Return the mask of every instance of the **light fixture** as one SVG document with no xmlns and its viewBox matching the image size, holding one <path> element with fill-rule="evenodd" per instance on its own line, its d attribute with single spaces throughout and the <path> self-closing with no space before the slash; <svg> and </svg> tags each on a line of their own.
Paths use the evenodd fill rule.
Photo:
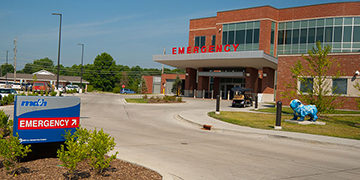
<svg viewBox="0 0 360 180">
<path fill-rule="evenodd" d="M 355 75 L 360 75 L 360 73 L 357 69 L 355 72 Z"/>
<path fill-rule="evenodd" d="M 250 73 L 246 73 L 246 76 L 250 76 Z"/>
<path fill-rule="evenodd" d="M 267 73 L 263 73 L 263 77 L 267 77 Z"/>
</svg>

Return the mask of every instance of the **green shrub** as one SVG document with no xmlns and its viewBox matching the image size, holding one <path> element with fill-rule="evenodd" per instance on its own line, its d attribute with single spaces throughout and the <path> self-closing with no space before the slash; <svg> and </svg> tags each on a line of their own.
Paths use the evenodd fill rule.
<svg viewBox="0 0 360 180">
<path fill-rule="evenodd" d="M 83 161 L 86 158 L 89 151 L 86 143 L 88 139 L 89 135 L 88 131 L 85 129 L 81 128 L 77 128 L 77 130 L 72 135 L 70 130 L 65 132 L 64 136 L 66 140 L 65 143 L 66 147 L 63 145 L 61 145 L 60 149 L 57 150 L 57 157 L 64 163 L 61 165 L 68 169 L 69 173 L 73 176 L 75 176 L 75 171 L 79 162 Z M 72 177 L 69 178 L 72 179 Z"/>
<path fill-rule="evenodd" d="M 145 93 L 145 96 L 144 94 L 142 98 L 146 100 L 147 98 L 148 100 L 148 97 Z"/>
<path fill-rule="evenodd" d="M 103 129 L 99 130 L 101 131 L 96 131 L 96 127 L 95 130 L 91 133 L 90 134 L 90 139 L 88 143 L 90 151 L 90 166 L 94 168 L 98 174 L 103 174 L 105 168 L 108 168 L 112 160 L 116 159 L 117 152 L 113 155 L 110 156 L 110 158 L 105 159 L 105 155 L 112 150 L 113 150 L 116 144 L 113 137 L 109 137 L 109 134 L 103 132 Z"/>
<path fill-rule="evenodd" d="M 57 94 L 57 92 L 53 91 L 50 93 L 50 96 L 56 96 Z"/>
<path fill-rule="evenodd" d="M 0 130 L 0 135 L 5 136 L 9 135 L 11 132 L 11 130 L 12 126 L 10 125 L 11 124 L 9 123 L 13 121 L 9 121 L 9 119 L 10 115 L 6 115 L 3 110 L 0 110 L 0 126 L 1 132 Z"/>
<path fill-rule="evenodd" d="M 45 91 L 45 96 L 48 96 L 49 94 L 49 92 L 47 91 Z"/>
<path fill-rule="evenodd" d="M 113 89 L 113 93 L 120 93 L 121 87 L 116 87 L 114 88 Z"/>
<path fill-rule="evenodd" d="M 177 101 L 180 102 L 182 102 L 182 97 L 177 97 Z"/>
<path fill-rule="evenodd" d="M 11 136 L 7 139 L 3 139 L 1 134 L 0 137 L 0 155 L 3 159 L 3 163 L 9 173 L 15 176 L 20 165 L 18 165 L 20 158 L 26 157 L 29 152 L 31 152 L 30 145 L 25 146 L 21 144 L 17 133 L 17 137 Z"/>
<path fill-rule="evenodd" d="M 45 92 L 41 90 L 40 92 L 40 96 L 43 96 L 44 93 Z"/>
<path fill-rule="evenodd" d="M 94 89 L 93 85 L 88 85 L 87 88 L 87 92 L 92 92 Z"/>
<path fill-rule="evenodd" d="M 8 95 L 3 97 L 2 97 L 1 101 L 1 105 L 8 105 L 14 102 L 14 99 L 15 95 L 11 94 Z"/>
</svg>

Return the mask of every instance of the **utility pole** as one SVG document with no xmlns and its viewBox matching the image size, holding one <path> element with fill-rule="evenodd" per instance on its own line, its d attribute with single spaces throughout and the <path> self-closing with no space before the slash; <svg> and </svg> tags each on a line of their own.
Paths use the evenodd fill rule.
<svg viewBox="0 0 360 180">
<path fill-rule="evenodd" d="M 14 42 L 15 46 L 14 51 L 14 61 L 15 59 L 14 66 L 14 84 L 16 81 L 16 62 L 17 48 L 17 37 L 15 37 L 15 41 Z"/>
<path fill-rule="evenodd" d="M 7 49 L 6 54 L 6 67 L 8 63 L 8 53 L 9 51 Z M 6 85 L 8 83 L 7 80 L 7 69 L 6 72 Z"/>
</svg>

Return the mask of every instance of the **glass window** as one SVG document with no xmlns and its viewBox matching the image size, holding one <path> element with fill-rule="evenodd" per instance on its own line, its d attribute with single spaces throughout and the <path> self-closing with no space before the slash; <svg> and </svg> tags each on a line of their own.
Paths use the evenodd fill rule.
<svg viewBox="0 0 360 180">
<path fill-rule="evenodd" d="M 260 21 L 255 21 L 254 24 L 254 28 L 260 28 Z"/>
<path fill-rule="evenodd" d="M 205 36 L 201 36 L 200 41 L 200 47 L 206 46 L 205 45 Z"/>
<path fill-rule="evenodd" d="M 280 45 L 284 44 L 284 37 L 285 33 L 284 35 L 284 30 L 279 30 L 278 33 L 278 44 Z"/>
<path fill-rule="evenodd" d="M 239 30 L 237 31 L 236 32 L 236 37 L 235 44 L 244 44 L 245 42 L 245 30 Z"/>
<path fill-rule="evenodd" d="M 284 26 L 285 23 L 279 23 L 278 26 L 279 31 L 280 30 L 284 30 L 285 29 Z"/>
<path fill-rule="evenodd" d="M 213 35 L 212 37 L 212 41 L 211 45 L 215 45 L 216 39 L 216 35 Z"/>
<path fill-rule="evenodd" d="M 300 81 L 300 91 L 304 93 L 308 93 L 313 91 L 313 78 L 304 78 L 304 81 Z"/>
<path fill-rule="evenodd" d="M 229 24 L 229 29 L 227 30 L 231 31 L 235 30 L 235 24 Z"/>
<path fill-rule="evenodd" d="M 307 28 L 308 24 L 308 20 L 303 20 L 305 21 L 301 21 L 301 28 Z"/>
<path fill-rule="evenodd" d="M 360 17 L 354 17 L 354 23 L 355 25 L 359 25 L 360 23 Z"/>
<path fill-rule="evenodd" d="M 198 47 L 199 47 L 200 37 L 198 36 L 199 37 L 195 37 L 195 46 Z"/>
<path fill-rule="evenodd" d="M 251 43 L 254 41 L 252 40 L 253 34 L 253 29 L 250 29 L 246 30 L 246 43 Z"/>
<path fill-rule="evenodd" d="M 316 20 L 310 20 L 309 23 L 309 27 L 315 27 L 316 25 Z"/>
<path fill-rule="evenodd" d="M 271 30 L 271 44 L 274 44 L 274 39 L 275 41 L 274 36 L 275 31 L 273 30 Z"/>
<path fill-rule="evenodd" d="M 353 42 L 360 42 L 360 26 L 354 26 L 353 38 Z"/>
<path fill-rule="evenodd" d="M 228 27 L 229 25 L 228 24 L 224 24 L 223 27 L 223 31 L 228 31 Z"/>
<path fill-rule="evenodd" d="M 317 28 L 316 37 L 316 41 L 324 42 L 323 41 L 324 28 L 323 27 L 319 27 Z"/>
<path fill-rule="evenodd" d="M 343 25 L 343 18 L 342 17 L 340 18 L 335 18 L 335 25 Z"/>
<path fill-rule="evenodd" d="M 235 31 L 229 31 L 228 34 L 228 43 L 226 44 L 234 44 L 234 40 L 235 36 L 234 37 Z"/>
<path fill-rule="evenodd" d="M 259 29 L 254 29 L 254 36 L 253 43 L 259 43 Z"/>
<path fill-rule="evenodd" d="M 344 29 L 343 38 L 343 42 L 351 42 L 352 31 L 352 27 L 350 26 L 345 26 Z"/>
<path fill-rule="evenodd" d="M 325 30 L 325 42 L 332 42 L 333 27 L 326 27 Z"/>
<path fill-rule="evenodd" d="M 301 43 L 306 43 L 307 37 L 307 29 L 301 29 L 300 42 Z"/>
<path fill-rule="evenodd" d="M 321 26 L 319 27 L 324 26 L 324 19 L 317 19 L 317 27 L 318 27 Z"/>
<path fill-rule="evenodd" d="M 253 24 L 255 23 L 252 22 L 247 22 L 246 25 L 247 30 L 248 29 L 252 29 L 253 28 Z"/>
<path fill-rule="evenodd" d="M 236 30 L 239 30 L 247 28 L 246 27 L 246 23 L 237 23 L 236 26 Z"/>
<path fill-rule="evenodd" d="M 309 28 L 308 37 L 308 43 L 314 43 L 315 41 L 315 28 Z"/>
<path fill-rule="evenodd" d="M 286 29 L 292 29 L 293 27 L 292 26 L 292 22 L 286 22 Z"/>
<path fill-rule="evenodd" d="M 292 30 L 286 30 L 285 40 L 285 44 L 291 44 L 291 36 Z"/>
<path fill-rule="evenodd" d="M 337 78 L 339 79 L 333 79 L 332 87 L 333 91 L 333 94 L 347 94 L 347 79 L 341 78 Z"/>
<path fill-rule="evenodd" d="M 223 39 L 222 43 L 223 45 L 227 44 L 227 31 L 223 31 Z"/>
<path fill-rule="evenodd" d="M 352 19 L 354 18 L 350 17 L 345 17 L 344 20 L 344 25 L 352 25 Z"/>
<path fill-rule="evenodd" d="M 295 21 L 293 24 L 293 28 L 296 29 L 298 29 L 300 26 L 300 21 Z"/>
<path fill-rule="evenodd" d="M 330 18 L 326 19 L 326 26 L 332 26 L 333 24 L 333 18 Z"/>
<path fill-rule="evenodd" d="M 341 42 L 342 38 L 342 27 L 334 27 L 334 42 Z"/>
<path fill-rule="evenodd" d="M 297 29 L 295 30 L 293 30 L 293 37 L 292 44 L 298 44 L 299 42 L 299 30 Z"/>
</svg>

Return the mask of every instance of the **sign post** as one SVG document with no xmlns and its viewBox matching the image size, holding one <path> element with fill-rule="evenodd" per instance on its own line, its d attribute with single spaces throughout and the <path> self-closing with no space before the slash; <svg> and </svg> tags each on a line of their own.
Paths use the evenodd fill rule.
<svg viewBox="0 0 360 180">
<path fill-rule="evenodd" d="M 33 96 L 16 96 L 14 104 L 14 128 L 13 134 L 15 137 L 18 132 L 19 139 L 22 144 L 37 143 L 60 142 L 65 140 L 63 136 L 65 132 L 70 130 L 73 132 L 79 127 L 80 119 L 80 97 L 55 97 Z"/>
</svg>

